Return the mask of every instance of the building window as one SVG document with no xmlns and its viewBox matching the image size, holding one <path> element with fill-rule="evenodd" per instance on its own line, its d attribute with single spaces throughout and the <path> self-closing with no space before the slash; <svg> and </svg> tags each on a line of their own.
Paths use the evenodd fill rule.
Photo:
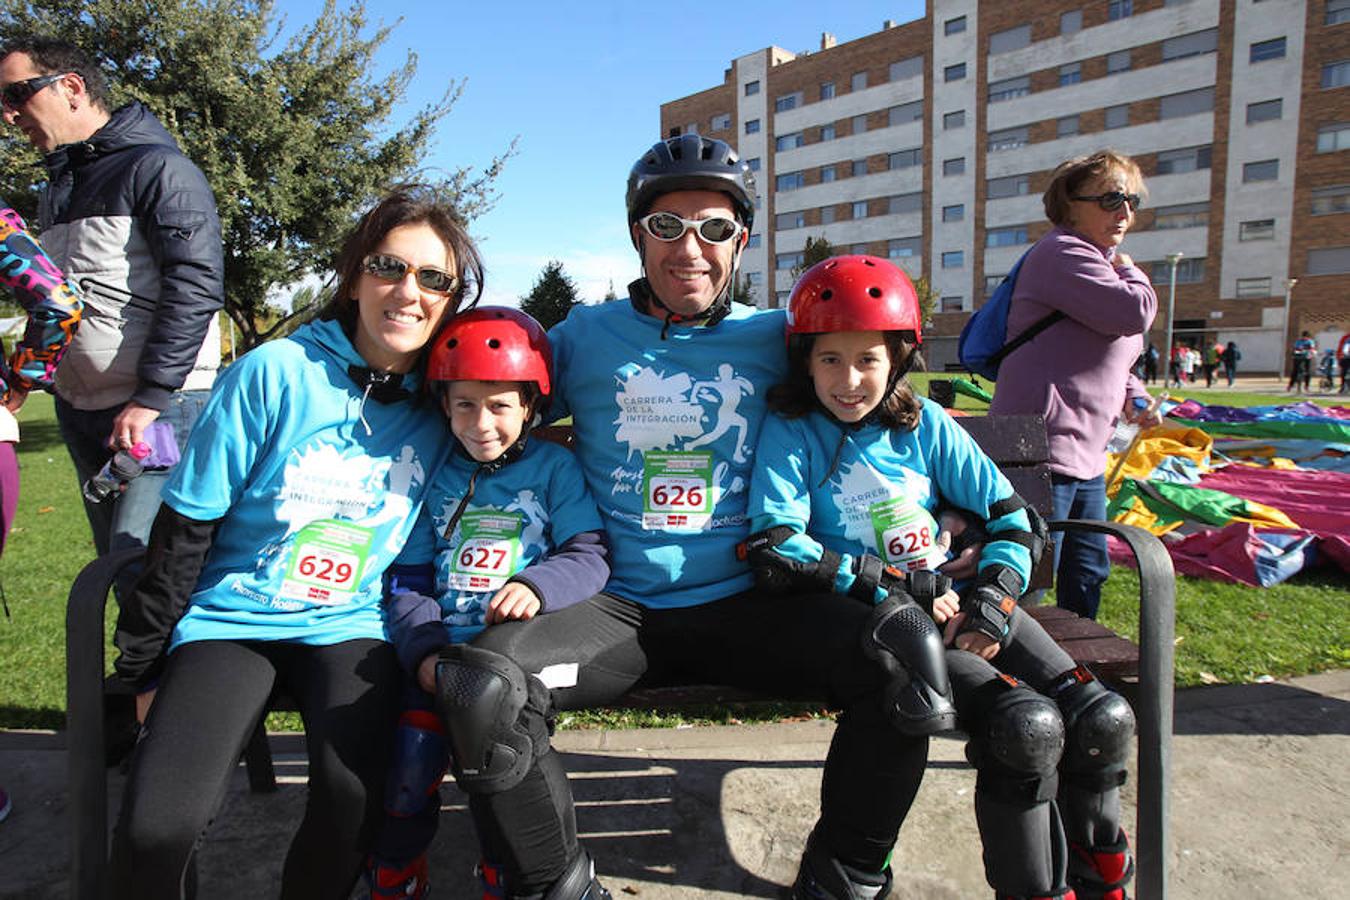
<svg viewBox="0 0 1350 900">
<path fill-rule="evenodd" d="M 900 60 L 890 64 L 889 69 L 889 79 L 894 82 L 922 76 L 924 69 L 924 57 L 920 55 Z"/>
<path fill-rule="evenodd" d="M 964 220 L 964 204 L 955 204 L 942 207 L 942 222 L 958 222 Z"/>
<path fill-rule="evenodd" d="M 801 265 L 805 262 L 805 257 L 803 252 L 795 252 L 797 253 L 778 254 L 775 259 L 775 268 L 778 270 L 789 270 Z"/>
<path fill-rule="evenodd" d="M 955 18 L 949 19 L 944 23 L 944 35 L 949 36 L 964 32 L 966 31 L 967 20 L 965 16 L 960 16 Z"/>
<path fill-rule="evenodd" d="M 1344 184 L 1314 189 L 1311 193 L 1311 200 L 1310 213 L 1314 215 L 1324 215 L 1350 212 L 1350 184 Z"/>
<path fill-rule="evenodd" d="M 1201 257 L 1194 257 L 1181 259 L 1176 266 L 1176 283 L 1197 283 L 1204 280 L 1204 267 L 1205 259 Z M 1151 279 L 1158 284 L 1168 283 L 1171 276 L 1171 265 L 1163 260 L 1153 264 Z"/>
<path fill-rule="evenodd" d="M 944 72 L 944 82 L 948 83 L 965 79 L 966 75 L 966 64 L 963 62 L 945 67 Z"/>
<path fill-rule="evenodd" d="M 1279 164 L 1277 159 L 1266 160 L 1244 163 L 1243 168 L 1243 182 L 1247 183 L 1277 180 Z"/>
<path fill-rule="evenodd" d="M 836 137 L 836 126 L 833 123 L 821 126 L 819 136 L 821 142 L 834 140 Z"/>
<path fill-rule="evenodd" d="M 1196 227 L 1206 227 L 1208 223 L 1209 202 L 1201 202 L 1163 207 L 1157 207 L 1154 211 L 1153 229 L 1158 230 L 1167 230 Z"/>
<path fill-rule="evenodd" d="M 731 114 L 720 114 L 712 117 L 710 123 L 710 131 L 716 131 L 725 130 L 731 127 Z"/>
<path fill-rule="evenodd" d="M 775 112 L 785 112 L 796 108 L 803 103 L 803 96 L 802 92 L 798 91 L 778 97 L 775 102 Z"/>
<path fill-rule="evenodd" d="M 1328 247 L 1309 250 L 1307 260 L 1306 274 L 1313 275 L 1346 274 L 1350 272 L 1350 247 Z"/>
<path fill-rule="evenodd" d="M 820 183 L 830 183 L 835 181 L 837 176 L 836 168 L 833 164 L 820 167 Z"/>
<path fill-rule="evenodd" d="M 754 172 L 760 171 L 761 167 L 761 160 L 758 156 L 747 160 L 747 164 L 750 170 Z"/>
<path fill-rule="evenodd" d="M 804 227 L 805 223 L 804 211 L 796 211 L 794 212 L 782 213 L 775 216 L 775 228 L 778 230 L 789 230 Z"/>
<path fill-rule="evenodd" d="M 890 107 L 888 111 L 888 124 L 893 127 L 899 125 L 922 120 L 924 115 L 923 101 L 919 100 L 901 105 Z"/>
<path fill-rule="evenodd" d="M 1286 54 L 1286 37 L 1282 37 L 1274 39 L 1252 43 L 1249 49 L 1249 63 L 1255 63 L 1284 58 Z"/>
<path fill-rule="evenodd" d="M 1211 162 L 1211 148 L 1209 144 L 1197 147 L 1183 148 L 1175 150 L 1158 152 L 1156 172 L 1158 175 L 1171 174 L 1179 174 L 1204 169 L 1209 169 Z"/>
<path fill-rule="evenodd" d="M 1104 128 L 1108 130 L 1126 127 L 1129 123 L 1129 104 L 1115 106 L 1106 108 L 1104 112 Z"/>
<path fill-rule="evenodd" d="M 1324 21 L 1324 25 L 1333 25 L 1350 22 L 1350 0 L 1327 0 Z"/>
<path fill-rule="evenodd" d="M 988 299 L 1006 277 L 1006 273 L 1001 275 L 987 275 L 984 278 L 983 291 L 983 298 Z"/>
<path fill-rule="evenodd" d="M 1273 240 L 1275 236 L 1275 228 L 1274 219 L 1242 221 L 1239 227 L 1239 241 L 1250 241 Z"/>
<path fill-rule="evenodd" d="M 757 287 L 763 285 L 764 276 L 762 272 L 754 271 L 746 273 L 745 276 L 749 284 L 753 287 Z"/>
<path fill-rule="evenodd" d="M 951 112 L 945 113 L 943 117 L 943 130 L 952 130 L 964 127 L 965 123 L 965 110 L 958 110 Z"/>
<path fill-rule="evenodd" d="M 745 122 L 744 126 L 745 134 L 752 134 L 759 133 L 760 129 L 760 119 L 750 119 Z"/>
<path fill-rule="evenodd" d="M 1268 277 L 1254 277 L 1252 278 L 1238 278 L 1236 284 L 1236 297 L 1240 299 L 1263 298 L 1271 296 L 1272 279 Z"/>
<path fill-rule="evenodd" d="M 964 300 L 962 295 L 942 295 L 941 300 L 941 312 L 961 312 L 964 308 Z"/>
<path fill-rule="evenodd" d="M 835 86 L 833 82 L 825 82 L 820 84 L 819 89 L 819 100 L 823 101 L 835 98 Z"/>
<path fill-rule="evenodd" d="M 965 157 L 957 157 L 949 159 L 943 161 L 943 176 L 949 176 L 962 175 L 965 171 Z"/>
<path fill-rule="evenodd" d="M 1320 127 L 1317 134 L 1316 152 L 1321 153 L 1333 152 L 1341 150 L 1350 149 L 1350 124 L 1344 123 L 1339 123 Z"/>
<path fill-rule="evenodd" d="M 1079 118 L 1077 114 L 1057 119 L 1057 137 L 1065 137 L 1075 135 L 1079 133 Z"/>
<path fill-rule="evenodd" d="M 1217 29 L 1205 30 L 1167 39 L 1162 42 L 1162 58 L 1163 62 L 1216 52 L 1218 36 Z"/>
<path fill-rule="evenodd" d="M 1028 46 L 1031 42 L 1031 24 L 1025 24 L 1013 28 L 991 34 L 988 53 L 991 55 L 1014 51 Z"/>
<path fill-rule="evenodd" d="M 762 234 L 751 234 L 747 240 L 746 245 L 746 250 L 758 249 L 762 244 Z"/>
<path fill-rule="evenodd" d="M 760 82 L 757 80 L 745 83 L 744 89 L 744 96 L 752 96 L 758 94 L 760 90 Z"/>
<path fill-rule="evenodd" d="M 1060 65 L 1058 73 L 1058 82 L 1060 86 L 1066 86 L 1079 83 L 1081 82 L 1081 63 L 1069 63 L 1071 64 Z"/>
<path fill-rule="evenodd" d="M 1129 70 L 1131 67 L 1131 51 L 1127 49 L 1110 53 L 1107 57 L 1107 74 L 1113 74 Z"/>
<path fill-rule="evenodd" d="M 888 241 L 887 256 L 892 259 L 913 257 L 920 255 L 922 251 L 922 237 L 915 236 L 890 240 Z"/>
<path fill-rule="evenodd" d="M 894 215 L 922 212 L 923 200 L 922 192 L 914 192 L 900 195 L 894 195 L 889 198 L 888 213 Z"/>
<path fill-rule="evenodd" d="M 922 148 L 913 148 L 892 153 L 888 157 L 888 168 L 892 170 L 903 169 L 922 164 Z"/>
<path fill-rule="evenodd" d="M 779 135 L 775 140 L 775 149 L 778 151 L 785 151 L 802 147 L 805 144 L 803 132 L 796 132 L 783 135 Z"/>
<path fill-rule="evenodd" d="M 1030 93 L 1030 77 L 1025 75 L 990 83 L 988 90 L 988 103 L 994 103 L 1024 96 Z"/>
<path fill-rule="evenodd" d="M 864 89 L 868 86 L 868 75 L 866 71 L 860 71 L 853 74 L 850 81 L 851 91 L 860 91 Z"/>
<path fill-rule="evenodd" d="M 986 247 L 992 248 L 1001 247 L 1018 246 L 1027 243 L 1027 229 L 1025 225 L 1014 226 L 990 229 L 986 231 Z"/>
<path fill-rule="evenodd" d="M 1132 16 L 1132 0 L 1108 0 L 1108 21 L 1114 21 Z"/>
<path fill-rule="evenodd" d="M 862 219 L 868 217 L 868 200 L 853 201 L 851 208 L 853 219 Z"/>
<path fill-rule="evenodd" d="M 1029 190 L 1029 175 L 1023 174 L 990 179 L 986 183 L 986 199 L 997 199 L 1018 196 L 1027 194 Z"/>
<path fill-rule="evenodd" d="M 1278 99 L 1249 103 L 1246 108 L 1246 123 L 1251 124 L 1264 121 L 1277 120 L 1282 117 L 1282 99 Z"/>
<path fill-rule="evenodd" d="M 1016 128 L 989 133 L 987 141 L 987 152 L 996 152 L 1019 148 L 1027 145 L 1029 138 L 1029 126 L 1021 126 Z"/>
<path fill-rule="evenodd" d="M 946 251 L 941 254 L 941 267 L 945 269 L 955 269 L 964 267 L 964 251 L 958 250 L 954 251 Z"/>
<path fill-rule="evenodd" d="M 1344 60 L 1322 66 L 1321 75 L 1321 88 L 1326 89 L 1342 87 L 1350 84 L 1350 60 Z"/>
<path fill-rule="evenodd" d="M 1164 120 L 1212 112 L 1214 108 L 1214 87 L 1208 87 L 1200 89 L 1160 97 L 1159 119 Z"/>
<path fill-rule="evenodd" d="M 1081 30 L 1082 26 L 1082 10 L 1073 10 L 1060 14 L 1060 34 L 1067 34 L 1075 33 Z"/>
<path fill-rule="evenodd" d="M 860 177 L 868 174 L 868 165 L 866 159 L 860 159 L 851 161 L 851 175 L 854 177 Z"/>
<path fill-rule="evenodd" d="M 834 206 L 827 206 L 820 209 L 820 224 L 825 225 L 832 224 L 836 219 L 836 210 Z"/>
<path fill-rule="evenodd" d="M 690 123 L 684 126 L 683 133 L 688 134 L 698 134 L 698 127 L 697 123 Z"/>
<path fill-rule="evenodd" d="M 865 133 L 868 129 L 868 114 L 860 114 L 852 117 L 851 124 L 852 134 L 860 134 Z"/>
<path fill-rule="evenodd" d="M 798 171 L 776 175 L 775 183 L 776 190 L 782 192 L 795 190 L 805 187 L 804 172 Z"/>
</svg>

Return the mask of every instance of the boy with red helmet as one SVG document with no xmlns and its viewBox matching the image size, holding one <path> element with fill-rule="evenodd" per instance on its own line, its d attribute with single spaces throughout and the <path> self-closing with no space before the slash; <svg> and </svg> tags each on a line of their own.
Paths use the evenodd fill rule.
<svg viewBox="0 0 1350 900">
<path fill-rule="evenodd" d="M 921 338 L 920 311 L 914 289 L 905 274 L 884 259 L 850 255 L 823 261 L 804 274 L 792 292 L 787 323 L 789 377 L 769 393 L 770 415 L 761 430 L 748 508 L 751 517 L 750 560 L 760 577 L 794 591 L 828 590 L 876 606 L 863 645 L 870 658 L 910 675 L 910 686 L 890 695 L 901 718 L 913 721 L 927 698 L 930 714 L 939 709 L 948 674 L 960 726 L 970 737 L 967 753 L 979 772 L 974 798 L 988 880 L 1000 900 L 1122 899 L 1131 864 L 1119 822 L 1118 792 L 1134 722 L 1128 705 L 1073 662 L 1017 604 L 1039 550 L 1026 504 L 970 436 L 934 403 L 917 397 L 904 378 Z M 932 516 L 943 500 L 987 521 L 988 536 L 973 581 L 954 593 L 949 580 L 932 572 L 945 561 Z M 853 896 L 846 888 L 872 882 L 884 893 L 891 873 L 858 872 L 818 850 L 814 834 L 798 877 L 797 896 Z M 932 627 L 924 612 L 945 627 L 945 671 L 932 661 Z"/>
<path fill-rule="evenodd" d="M 427 361 L 426 383 L 448 418 L 456 444 L 449 460 L 432 479 L 422 516 L 390 575 L 388 592 L 390 634 L 402 665 L 413 676 L 398 733 L 395 762 L 386 795 L 387 822 L 369 874 L 373 897 L 421 897 L 427 895 L 426 850 L 434 836 L 440 804 L 437 788 L 449 765 L 452 742 L 433 708 L 438 655 L 449 644 L 466 644 L 486 627 L 524 620 L 574 604 L 596 593 L 608 579 L 607 544 L 596 509 L 572 454 L 554 443 L 526 440 L 547 407 L 552 388 L 551 351 L 543 328 L 529 315 L 510 308 L 485 307 L 454 317 L 434 340 Z M 456 765 L 472 758 L 472 752 L 455 747 Z"/>
</svg>

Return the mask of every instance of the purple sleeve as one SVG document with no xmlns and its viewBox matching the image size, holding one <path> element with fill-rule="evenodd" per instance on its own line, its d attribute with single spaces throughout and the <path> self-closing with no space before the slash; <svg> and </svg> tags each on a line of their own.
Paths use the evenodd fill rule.
<svg viewBox="0 0 1350 900">
<path fill-rule="evenodd" d="M 449 643 L 448 632 L 442 621 L 439 603 L 431 595 L 434 591 L 434 572 L 430 564 L 392 566 L 386 577 L 385 615 L 391 642 L 404 669 L 415 676 L 417 667 L 422 659 Z"/>
<path fill-rule="evenodd" d="M 1116 268 L 1102 251 L 1087 242 L 1068 234 L 1061 234 L 1036 249 L 1019 276 L 1015 299 L 1025 296 L 1066 315 L 1100 334 L 1112 336 L 1141 334 L 1149 328 L 1157 312 L 1157 297 L 1146 275 L 1134 264 Z"/>
<path fill-rule="evenodd" d="M 553 612 L 575 604 L 599 592 L 604 586 L 610 574 L 608 544 L 604 531 L 589 531 L 577 534 L 566 541 L 554 552 L 515 575 L 510 581 L 524 583 L 540 598 L 543 612 Z"/>
</svg>

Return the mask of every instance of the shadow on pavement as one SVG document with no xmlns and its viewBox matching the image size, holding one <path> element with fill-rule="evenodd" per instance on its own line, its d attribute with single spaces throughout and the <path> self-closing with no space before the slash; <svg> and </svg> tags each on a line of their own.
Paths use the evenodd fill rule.
<svg viewBox="0 0 1350 900">
<path fill-rule="evenodd" d="M 1180 735 L 1350 735 L 1350 702 L 1292 685 L 1272 683 L 1266 684 L 1221 685 L 1191 688 L 1176 693 L 1175 734 Z"/>
</svg>

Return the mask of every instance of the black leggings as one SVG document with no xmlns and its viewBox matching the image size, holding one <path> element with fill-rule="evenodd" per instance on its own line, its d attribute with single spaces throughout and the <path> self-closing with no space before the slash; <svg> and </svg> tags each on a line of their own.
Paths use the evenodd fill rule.
<svg viewBox="0 0 1350 900">
<path fill-rule="evenodd" d="M 349 896 L 380 820 L 383 786 L 398 707 L 399 668 L 391 646 L 376 640 L 355 640 L 324 647 L 285 642 L 196 641 L 182 645 L 172 653 L 133 759 L 113 844 L 111 871 L 118 899 L 173 900 L 189 895 L 189 861 L 224 798 L 229 778 L 274 688 L 284 690 L 296 701 L 304 721 L 309 761 L 309 784 L 305 814 L 286 857 L 280 897 L 335 900 Z"/>
<path fill-rule="evenodd" d="M 928 739 L 898 734 L 882 717 L 883 671 L 863 656 L 860 637 L 871 607 L 839 596 L 768 595 L 752 592 L 697 606 L 677 609 L 653 609 L 603 593 L 575 606 L 528 621 L 491 626 L 475 640 L 475 645 L 510 657 L 527 672 L 567 675 L 575 665 L 575 683 L 552 688 L 553 709 L 575 709 L 610 703 L 632 687 L 671 683 L 711 683 L 733 685 L 781 698 L 825 696 L 842 714 L 825 764 L 818 838 L 838 858 L 868 871 L 882 870 L 926 767 Z M 486 857 L 505 868 L 510 889 L 522 893 L 542 890 L 558 878 L 578 849 L 570 788 L 556 753 L 546 752 L 519 785 L 498 794 L 471 794 L 470 803 Z M 552 714 L 527 707 L 521 717 Z"/>
</svg>

